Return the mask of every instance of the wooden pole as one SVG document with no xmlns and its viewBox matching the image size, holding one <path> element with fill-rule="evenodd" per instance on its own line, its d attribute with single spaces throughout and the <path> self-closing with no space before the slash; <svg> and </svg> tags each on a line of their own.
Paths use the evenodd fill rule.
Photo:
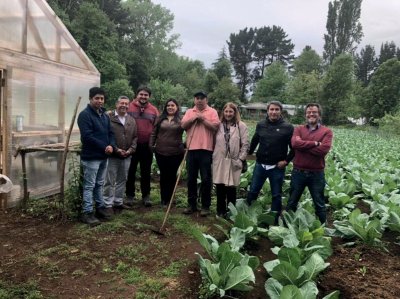
<svg viewBox="0 0 400 299">
<path fill-rule="evenodd" d="M 186 159 L 187 154 L 190 148 L 190 145 L 192 141 L 195 130 L 197 126 L 197 120 L 193 126 L 193 131 L 190 139 L 185 150 L 184 156 L 178 170 L 178 174 L 174 188 L 171 196 L 170 201 L 161 226 L 158 232 L 158 233 L 164 235 L 163 231 L 169 214 L 172 204 L 177 188 L 178 184 L 179 183 L 182 171 L 185 165 Z"/>
<path fill-rule="evenodd" d="M 23 183 L 23 190 L 24 194 L 22 204 L 22 208 L 26 208 L 29 197 L 27 182 L 26 162 L 25 156 L 25 152 L 21 152 L 22 167 Z"/>
<path fill-rule="evenodd" d="M 69 148 L 69 143 L 76 117 L 80 102 L 81 102 L 81 97 L 78 97 L 74 112 L 72 118 L 71 122 L 66 138 L 64 150 L 62 159 L 61 164 L 60 188 L 60 202 L 64 207 L 64 198 L 65 194 L 64 191 L 65 169 L 66 161 Z"/>
</svg>

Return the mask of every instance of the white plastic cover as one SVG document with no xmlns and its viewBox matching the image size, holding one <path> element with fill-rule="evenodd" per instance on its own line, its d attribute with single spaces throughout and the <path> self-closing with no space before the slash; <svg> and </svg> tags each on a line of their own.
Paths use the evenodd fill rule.
<svg viewBox="0 0 400 299">
<path fill-rule="evenodd" d="M 13 186 L 13 185 L 10 179 L 6 176 L 2 174 L 0 174 L 0 193 L 7 193 L 11 191 Z"/>
</svg>

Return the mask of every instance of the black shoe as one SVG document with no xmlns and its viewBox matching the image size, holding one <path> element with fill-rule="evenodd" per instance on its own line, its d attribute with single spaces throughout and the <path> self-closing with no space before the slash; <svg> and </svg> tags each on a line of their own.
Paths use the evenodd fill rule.
<svg viewBox="0 0 400 299">
<path fill-rule="evenodd" d="M 209 209 L 210 208 L 202 208 L 200 212 L 200 216 L 203 217 L 205 217 L 211 214 L 211 213 Z"/>
<path fill-rule="evenodd" d="M 228 217 L 227 213 L 217 213 L 217 216 L 221 218 L 228 219 Z"/>
<path fill-rule="evenodd" d="M 123 208 L 124 210 L 123 205 L 114 205 L 113 208 L 114 214 L 120 214 L 123 210 Z"/>
<path fill-rule="evenodd" d="M 105 208 L 100 208 L 96 209 L 96 217 L 103 220 L 110 220 L 112 217 L 111 213 Z"/>
<path fill-rule="evenodd" d="M 132 196 L 128 195 L 125 200 L 124 203 L 126 206 L 133 207 L 136 201 L 136 200 L 135 196 Z"/>
<path fill-rule="evenodd" d="M 124 206 L 129 207 L 127 208 L 132 209 L 134 205 L 134 202 L 126 201 L 124 202 Z"/>
<path fill-rule="evenodd" d="M 143 203 L 145 207 L 151 207 L 152 205 L 150 198 L 150 197 L 151 196 L 147 195 L 143 197 Z"/>
<path fill-rule="evenodd" d="M 124 204 L 119 204 L 121 205 L 115 205 L 113 206 L 113 210 L 114 214 L 120 214 L 123 210 L 127 209 L 131 210 L 129 209 L 132 209 L 132 207 L 130 207 Z"/>
<path fill-rule="evenodd" d="M 196 208 L 189 207 L 185 209 L 184 209 L 182 213 L 188 215 L 192 214 L 197 212 L 199 210 Z"/>
<path fill-rule="evenodd" d="M 95 226 L 100 224 L 101 222 L 92 214 L 94 213 L 85 213 L 81 215 L 80 220 L 82 222 L 89 225 L 90 226 Z"/>
</svg>

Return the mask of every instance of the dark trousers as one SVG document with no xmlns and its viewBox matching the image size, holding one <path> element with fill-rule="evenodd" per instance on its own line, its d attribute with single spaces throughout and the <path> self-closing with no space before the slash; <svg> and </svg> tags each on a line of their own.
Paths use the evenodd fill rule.
<svg viewBox="0 0 400 299">
<path fill-rule="evenodd" d="M 305 188 L 308 187 L 315 207 L 315 212 L 321 223 L 325 223 L 326 219 L 326 211 L 324 194 L 325 180 L 324 171 L 305 171 L 293 169 L 292 173 L 291 182 L 290 195 L 286 209 L 296 211 L 298 203 Z"/>
<path fill-rule="evenodd" d="M 170 156 L 165 156 L 157 153 L 155 154 L 160 173 L 160 186 L 161 200 L 161 204 L 169 204 L 176 182 L 177 178 L 177 172 L 183 158 L 183 154 Z"/>
<path fill-rule="evenodd" d="M 216 184 L 217 207 L 217 214 L 220 215 L 225 215 L 227 212 L 227 206 L 231 203 L 235 205 L 236 201 L 236 189 L 238 189 L 234 186 L 227 186 L 223 184 Z"/>
<path fill-rule="evenodd" d="M 131 162 L 128 173 L 128 177 L 126 187 L 126 195 L 129 196 L 135 197 L 135 186 L 136 172 L 138 164 L 140 163 L 140 184 L 141 188 L 142 198 L 150 194 L 151 167 L 153 156 L 153 154 L 150 149 L 148 143 L 142 144 L 138 143 L 136 151 L 132 156 Z"/>
<path fill-rule="evenodd" d="M 198 174 L 200 171 L 201 183 L 201 200 L 202 208 L 209 209 L 211 204 L 211 199 L 212 177 L 211 172 L 212 156 L 212 152 L 207 150 L 189 150 L 187 156 L 187 176 L 188 198 L 188 202 L 189 206 L 193 209 L 197 209 L 197 182 Z"/>
</svg>

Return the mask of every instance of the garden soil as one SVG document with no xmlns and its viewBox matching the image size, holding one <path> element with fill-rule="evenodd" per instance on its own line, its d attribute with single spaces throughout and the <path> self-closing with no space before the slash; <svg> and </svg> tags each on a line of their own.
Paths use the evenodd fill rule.
<svg viewBox="0 0 400 299">
<path fill-rule="evenodd" d="M 132 225 L 113 232 L 102 231 L 92 234 L 92 229 L 73 221 L 62 222 L 45 220 L 27 215 L 15 210 L 0 211 L 0 281 L 4 284 L 17 286 L 33 281 L 44 298 L 186 298 L 200 298 L 199 288 L 201 280 L 195 251 L 206 257 L 198 242 L 180 230 L 174 229 L 169 219 L 167 223 L 166 236 L 158 236 L 148 228 L 153 227 L 159 228 L 160 222 L 137 218 Z M 395 243 L 398 235 L 386 233 L 384 237 L 388 251 L 361 246 L 351 247 L 343 247 L 343 240 L 333 239 L 334 254 L 327 260 L 331 264 L 318 279 L 319 298 L 335 290 L 340 290 L 341 294 L 340 298 L 375 298 L 384 298 L 391 299 L 400 298 L 400 246 Z M 184 265 L 173 278 L 163 278 L 160 289 L 152 290 L 151 284 L 142 284 L 139 289 L 134 280 L 127 280 L 117 269 L 123 268 L 125 256 L 118 255 L 119 249 L 132 245 L 147 249 L 138 254 L 129 256 L 135 263 L 136 269 L 148 277 L 154 277 L 172 261 L 184 261 Z M 268 240 L 263 239 L 256 243 L 252 242 L 246 246 L 249 254 L 258 256 L 261 260 L 261 265 L 257 271 L 255 288 L 248 294 L 233 293 L 229 295 L 238 298 L 267 298 L 264 286 L 267 275 L 262 263 L 275 258 L 270 249 L 272 245 Z M 211 229 L 213 235 L 218 235 L 212 225 L 217 222 L 214 217 L 202 218 L 191 214 L 191 220 Z M 135 215 L 145 215 L 149 210 L 137 206 Z M 172 208 L 172 215 L 181 213 L 182 208 Z M 155 206 L 151 210 L 162 208 Z"/>
</svg>

